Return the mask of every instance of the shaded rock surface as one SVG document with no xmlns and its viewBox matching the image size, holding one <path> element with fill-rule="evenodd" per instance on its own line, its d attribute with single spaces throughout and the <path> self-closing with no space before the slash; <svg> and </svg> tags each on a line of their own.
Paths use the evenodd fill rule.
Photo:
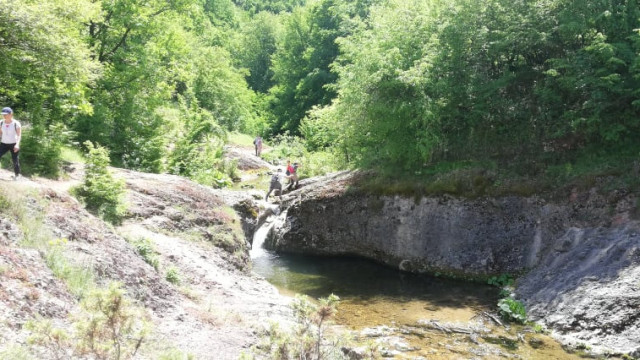
<svg viewBox="0 0 640 360">
<path fill-rule="evenodd" d="M 587 343 L 596 350 L 636 354 L 640 352 L 640 242 L 640 224 L 634 217 L 636 196 L 619 190 L 604 195 L 594 190 L 582 193 L 573 191 L 564 198 L 552 201 L 541 197 L 516 197 L 463 199 L 450 196 L 435 196 L 418 199 L 365 194 L 349 189 L 361 174 L 344 172 L 305 182 L 302 188 L 284 196 L 285 207 L 267 242 L 269 247 L 278 251 L 323 255 L 356 255 L 372 259 L 406 271 L 449 274 L 458 277 L 485 277 L 506 273 L 524 273 L 517 285 L 517 294 L 526 304 L 531 316 L 548 324 L 564 342 Z"/>
</svg>

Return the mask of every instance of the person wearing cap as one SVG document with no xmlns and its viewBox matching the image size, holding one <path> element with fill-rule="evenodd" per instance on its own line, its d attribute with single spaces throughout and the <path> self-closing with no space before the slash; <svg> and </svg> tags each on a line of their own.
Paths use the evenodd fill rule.
<svg viewBox="0 0 640 360">
<path fill-rule="evenodd" d="M 0 132 L 1 136 L 0 145 L 0 158 L 7 152 L 11 152 L 12 159 L 14 167 L 14 174 L 15 172 L 14 181 L 20 177 L 20 170 L 19 155 L 21 135 L 21 123 L 13 118 L 13 110 L 8 107 L 4 107 L 1 112 L 3 119 L 0 123 Z"/>
<path fill-rule="evenodd" d="M 282 199 L 282 185 L 280 181 L 281 174 L 281 170 L 279 167 L 276 172 L 272 175 L 270 185 L 269 191 L 267 193 L 265 197 L 265 201 L 268 201 L 268 198 L 270 194 L 273 190 L 277 190 L 279 191 L 278 195 L 280 196 L 280 202 Z"/>
</svg>

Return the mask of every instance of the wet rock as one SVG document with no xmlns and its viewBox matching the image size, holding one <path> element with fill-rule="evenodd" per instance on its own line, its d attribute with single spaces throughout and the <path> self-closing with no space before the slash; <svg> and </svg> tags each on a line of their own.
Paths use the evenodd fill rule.
<svg viewBox="0 0 640 360">
<path fill-rule="evenodd" d="M 367 352 L 365 348 L 363 347 L 349 348 L 351 347 L 342 347 L 341 350 L 342 352 L 348 359 L 353 360 L 361 360 L 366 358 Z"/>
<path fill-rule="evenodd" d="M 360 336 L 365 337 L 373 338 L 374 337 L 379 337 L 388 336 L 394 333 L 395 331 L 394 329 L 386 326 L 378 326 L 380 327 L 371 328 L 367 328 L 363 329 L 360 333 Z"/>
</svg>

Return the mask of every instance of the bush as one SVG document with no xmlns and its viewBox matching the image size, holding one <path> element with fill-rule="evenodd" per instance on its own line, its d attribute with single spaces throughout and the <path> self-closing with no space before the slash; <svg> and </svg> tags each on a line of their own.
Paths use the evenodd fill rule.
<svg viewBox="0 0 640 360">
<path fill-rule="evenodd" d="M 177 269 L 173 266 L 168 268 L 166 272 L 165 279 L 169 282 L 175 285 L 177 285 L 181 283 L 181 279 Z"/>
<path fill-rule="evenodd" d="M 107 167 L 109 163 L 109 159 L 108 150 L 100 146 L 94 146 L 91 142 L 87 141 L 85 145 L 88 149 L 88 154 L 84 180 L 83 184 L 73 190 L 78 197 L 83 200 L 89 210 L 95 212 L 106 220 L 113 223 L 119 223 L 126 212 L 126 208 L 123 200 L 124 190 L 124 181 L 120 179 L 114 179 Z"/>
<path fill-rule="evenodd" d="M 157 253 L 151 240 L 146 238 L 140 238 L 131 242 L 137 253 L 142 257 L 144 261 L 150 265 L 157 271 L 159 267 L 159 259 Z"/>
<path fill-rule="evenodd" d="M 513 285 L 514 281 L 513 277 L 511 275 L 507 274 L 502 274 L 498 276 L 492 276 L 492 277 L 488 279 L 487 284 L 502 288 L 503 287 L 509 287 Z"/>
<path fill-rule="evenodd" d="M 524 324 L 527 318 L 526 311 L 524 305 L 521 301 L 516 300 L 511 297 L 507 297 L 502 299 L 498 302 L 499 312 L 502 317 L 506 320 Z"/>
<path fill-rule="evenodd" d="M 328 322 L 336 313 L 339 300 L 338 296 L 332 294 L 328 297 L 320 299 L 317 304 L 312 302 L 308 297 L 299 295 L 294 299 L 291 305 L 297 325 L 290 331 L 284 331 L 276 324 L 272 324 L 265 337 L 265 343 L 258 347 L 267 351 L 266 357 L 273 359 L 346 359 L 341 350 L 343 340 L 339 338 L 326 338 L 325 332 Z"/>
<path fill-rule="evenodd" d="M 340 166 L 338 159 L 335 153 L 328 151 L 309 152 L 306 148 L 305 141 L 298 137 L 286 134 L 275 136 L 272 140 L 273 145 L 272 150 L 263 154 L 264 159 L 276 164 L 280 163 L 285 164 L 287 160 L 291 160 L 293 164 L 295 161 L 301 165 L 298 171 L 299 178 L 306 178 L 314 176 L 324 175 L 337 170 Z"/>
<path fill-rule="evenodd" d="M 97 290 L 90 294 L 86 300 L 81 304 L 87 314 L 75 323 L 79 341 L 76 346 L 81 354 L 94 354 L 100 358 L 108 358 L 117 359 L 134 357 L 148 333 L 146 317 L 144 313 L 130 303 L 119 283 L 112 283 L 107 290 Z"/>
<path fill-rule="evenodd" d="M 21 144 L 21 165 L 23 165 L 23 172 L 27 174 L 34 174 L 54 178 L 58 178 L 62 162 L 62 148 L 71 136 L 71 132 L 67 130 L 65 126 L 61 124 L 55 124 L 46 128 L 40 125 L 35 125 L 31 128 L 23 127 L 23 132 Z"/>
<path fill-rule="evenodd" d="M 57 359 L 75 358 L 82 356 L 99 359 L 115 359 L 134 358 L 146 336 L 148 331 L 148 323 L 145 315 L 142 310 L 132 305 L 121 288 L 119 283 L 111 283 L 108 289 L 93 290 L 81 304 L 83 311 L 77 315 L 73 323 L 73 330 L 55 328 L 50 320 L 30 321 L 24 326 L 33 333 L 29 339 L 29 343 L 44 347 Z"/>
</svg>

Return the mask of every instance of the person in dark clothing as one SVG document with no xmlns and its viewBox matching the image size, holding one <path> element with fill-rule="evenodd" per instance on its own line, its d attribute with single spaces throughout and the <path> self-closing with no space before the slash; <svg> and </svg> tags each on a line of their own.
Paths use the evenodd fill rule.
<svg viewBox="0 0 640 360">
<path fill-rule="evenodd" d="M 282 185 L 280 181 L 281 179 L 281 170 L 279 167 L 276 172 L 272 175 L 270 185 L 269 191 L 267 193 L 265 197 L 265 201 L 268 201 L 269 196 L 273 190 L 277 190 L 279 192 L 276 194 L 280 196 L 280 200 L 282 200 Z"/>
<path fill-rule="evenodd" d="M 254 140 L 253 142 L 255 150 L 255 154 L 258 158 L 259 157 L 261 156 L 262 148 L 262 141 L 263 143 L 262 137 L 258 135 Z"/>
</svg>

